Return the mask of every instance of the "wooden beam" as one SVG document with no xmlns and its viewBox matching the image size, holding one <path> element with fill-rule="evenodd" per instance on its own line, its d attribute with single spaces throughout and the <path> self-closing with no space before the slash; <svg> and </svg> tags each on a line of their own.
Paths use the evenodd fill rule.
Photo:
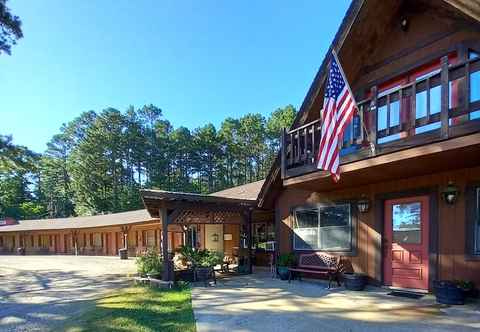
<svg viewBox="0 0 480 332">
<path fill-rule="evenodd" d="M 441 136 L 444 138 L 448 138 L 449 122 L 449 75 L 448 60 L 448 56 L 441 57 L 441 116 L 440 114 L 441 122 Z"/>
</svg>

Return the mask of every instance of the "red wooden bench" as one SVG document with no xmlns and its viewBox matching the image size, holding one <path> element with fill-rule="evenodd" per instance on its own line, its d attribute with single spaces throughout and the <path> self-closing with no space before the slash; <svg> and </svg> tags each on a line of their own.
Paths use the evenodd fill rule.
<svg viewBox="0 0 480 332">
<path fill-rule="evenodd" d="M 340 256 L 332 256 L 327 254 L 321 253 L 312 253 L 310 254 L 300 254 L 297 266 L 293 268 L 289 268 L 289 282 L 297 276 L 298 276 L 300 281 L 302 273 L 321 275 L 328 277 L 329 281 L 328 288 L 330 288 L 332 280 L 336 280 L 338 286 L 340 286 L 339 276 L 340 272 Z"/>
</svg>

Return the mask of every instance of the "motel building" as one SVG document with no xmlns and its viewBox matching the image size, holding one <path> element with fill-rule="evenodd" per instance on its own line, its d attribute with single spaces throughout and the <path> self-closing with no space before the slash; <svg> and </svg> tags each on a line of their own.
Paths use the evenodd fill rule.
<svg viewBox="0 0 480 332">
<path fill-rule="evenodd" d="M 126 246 L 132 255 L 148 247 L 158 247 L 168 262 L 170 253 L 183 244 L 219 251 L 237 258 L 243 253 L 249 264 L 267 265 L 282 253 L 293 253 L 299 258 L 303 255 L 320 253 L 338 257 L 345 269 L 366 274 L 371 284 L 428 291 L 433 289 L 433 280 L 472 280 L 480 287 L 480 7 L 473 2 L 460 0 L 353 0 L 309 89 L 292 126 L 281 134 L 281 149 L 265 180 L 206 195 L 147 190 L 140 191 L 146 210 L 107 215 L 53 220 L 20 221 L 17 225 L 0 226 L 0 249 L 13 254 L 18 246 L 26 247 L 26 253 L 47 253 L 116 255 L 119 248 Z M 334 182 L 329 172 L 317 168 L 322 122 L 321 116 L 332 51 L 336 53 L 358 107 L 340 142 L 340 181 Z M 166 273 L 164 279 L 172 279 L 172 273 Z"/>
</svg>

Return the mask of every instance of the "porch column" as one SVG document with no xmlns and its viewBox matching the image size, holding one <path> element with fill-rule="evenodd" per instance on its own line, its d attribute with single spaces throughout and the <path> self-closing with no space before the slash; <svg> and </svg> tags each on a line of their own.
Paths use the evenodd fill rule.
<svg viewBox="0 0 480 332">
<path fill-rule="evenodd" d="M 252 230 L 251 226 L 252 214 L 252 210 L 250 209 L 244 213 L 244 222 L 246 223 L 247 233 L 247 249 L 248 255 L 247 253 L 248 261 L 248 273 L 251 274 L 253 270 L 252 267 L 252 258 L 251 254 L 252 246 Z"/>
<path fill-rule="evenodd" d="M 159 209 L 159 214 L 160 220 L 162 224 L 162 245 L 163 267 L 163 281 L 171 281 L 171 273 L 170 269 L 171 265 L 169 261 L 168 244 L 168 223 L 167 208 L 163 207 Z"/>
</svg>

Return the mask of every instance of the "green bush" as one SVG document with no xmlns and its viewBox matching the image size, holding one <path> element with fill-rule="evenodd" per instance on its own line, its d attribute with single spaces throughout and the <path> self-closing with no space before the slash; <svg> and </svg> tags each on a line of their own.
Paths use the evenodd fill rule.
<svg viewBox="0 0 480 332">
<path fill-rule="evenodd" d="M 196 249 L 189 246 L 182 246 L 180 250 L 180 254 L 182 254 L 190 265 L 195 268 L 196 267 L 212 267 L 219 264 L 223 262 L 223 257 L 219 252 L 212 251 L 205 249 Z"/>
<path fill-rule="evenodd" d="M 286 254 L 283 254 L 279 256 L 277 265 L 281 267 L 291 267 L 295 265 L 296 259 L 294 254 L 290 253 Z"/>
<path fill-rule="evenodd" d="M 144 276 L 147 274 L 161 274 L 163 270 L 163 261 L 161 256 L 154 247 L 153 249 L 147 249 L 146 253 L 142 254 L 136 258 L 137 271 L 140 275 Z"/>
</svg>

